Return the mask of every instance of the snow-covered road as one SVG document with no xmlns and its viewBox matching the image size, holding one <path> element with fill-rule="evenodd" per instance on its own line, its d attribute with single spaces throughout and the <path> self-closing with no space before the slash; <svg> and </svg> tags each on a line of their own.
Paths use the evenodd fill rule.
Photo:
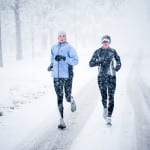
<svg viewBox="0 0 150 150">
<path fill-rule="evenodd" d="M 142 50 L 136 58 L 135 56 L 135 60 L 134 62 L 128 78 L 129 78 L 128 87 L 127 85 L 128 93 L 129 95 L 131 100 L 130 100 L 133 106 L 133 109 L 135 113 L 136 131 L 137 145 L 137 149 L 139 150 L 143 149 L 145 150 L 149 150 L 150 148 L 150 106 L 150 99 L 149 95 L 150 87 L 149 65 L 150 64 L 149 59 L 149 55 L 144 54 L 144 53 Z"/>
<path fill-rule="evenodd" d="M 76 98 L 78 101 L 78 111 L 74 114 L 70 114 L 68 110 L 67 114 L 66 121 L 68 127 L 65 131 L 61 131 L 57 130 L 57 123 L 51 128 L 45 128 L 46 132 L 42 133 L 42 135 L 36 135 L 39 136 L 38 140 L 32 139 L 23 143 L 29 143 L 22 148 L 25 149 L 37 149 L 41 150 L 45 149 L 46 150 L 61 149 L 70 150 L 83 149 L 85 148 L 90 150 L 95 149 L 100 149 L 100 148 L 105 150 L 114 149 L 118 150 L 123 146 L 124 149 L 132 150 L 136 149 L 136 140 L 135 129 L 134 114 L 132 106 L 131 106 L 127 91 L 125 87 L 127 87 L 126 83 L 127 79 L 127 74 L 123 72 L 118 76 L 122 76 L 118 80 L 118 85 L 116 95 L 116 99 L 114 115 L 113 120 L 113 127 L 109 129 L 105 126 L 105 122 L 102 117 L 102 109 L 99 92 L 97 84 L 96 78 L 92 79 L 84 85 L 84 86 L 76 96 Z"/>
<path fill-rule="evenodd" d="M 117 83 L 118 83 L 115 102 L 115 109 L 112 121 L 114 125 L 110 128 L 105 127 L 105 122 L 102 116 L 103 108 L 102 110 L 100 99 L 99 97 L 99 103 L 97 107 L 96 107 L 83 130 L 73 144 L 71 150 L 83 150 L 81 149 L 92 150 L 92 149 L 97 150 L 101 149 L 104 150 L 121 150 L 119 149 L 126 150 L 137 150 L 136 143 L 135 122 L 134 118 L 135 118 L 133 109 L 128 96 L 127 89 L 127 77 L 123 69 L 122 73 L 118 75 L 122 77 L 120 78 L 122 79 L 118 78 Z"/>
<path fill-rule="evenodd" d="M 93 82 L 89 81 L 81 90 L 77 96 L 76 94 L 76 99 L 78 99 L 77 103 L 78 105 L 77 112 L 73 114 L 71 112 L 70 114 L 70 109 L 69 107 L 66 113 L 66 119 L 67 129 L 63 131 L 58 130 L 57 127 L 57 122 L 55 122 L 56 124 L 51 128 L 45 129 L 43 129 L 48 131 L 41 135 L 36 135 L 39 136 L 40 136 L 38 140 L 39 141 L 31 141 L 30 145 L 29 147 L 25 145 L 26 146 L 22 149 L 39 149 L 43 150 L 52 149 L 70 149 L 71 145 L 76 138 L 82 130 L 85 125 L 90 117 L 95 108 L 97 104 L 97 101 L 96 101 L 99 95 L 99 94 L 97 90 L 94 90 L 96 84 Z M 88 91 L 91 90 L 91 92 Z M 93 97 L 94 94 L 94 99 Z"/>
<path fill-rule="evenodd" d="M 68 126 L 66 130 L 62 131 L 57 129 L 57 123 L 52 127 L 44 128 L 46 129 L 40 128 L 44 131 L 40 136 L 39 131 L 35 133 L 37 138 L 30 136 L 30 138 L 24 141 L 23 147 L 18 147 L 18 149 L 30 150 L 34 149 L 41 150 L 53 150 L 57 149 L 58 150 L 62 149 L 69 150 L 79 150 L 83 149 L 92 150 L 92 149 L 97 150 L 101 149 L 104 150 L 109 150 L 113 149 L 117 150 L 121 149 L 128 150 L 136 150 L 136 141 L 134 115 L 133 109 L 130 103 L 126 88 L 120 88 L 122 87 L 126 87 L 126 80 L 124 75 L 118 83 L 118 91 L 116 97 L 116 105 L 114 113 L 113 122 L 113 127 L 109 128 L 105 126 L 105 122 L 102 117 L 102 109 L 99 92 L 97 87 L 97 83 L 95 79 L 93 79 L 86 84 L 85 85 L 76 96 L 78 100 L 78 109 L 76 113 L 72 114 L 67 110 L 66 122 Z"/>
<path fill-rule="evenodd" d="M 80 74 L 76 74 L 74 82 L 74 91 L 73 93 L 76 99 L 77 105 L 77 112 L 71 114 L 69 104 L 65 101 L 65 119 L 67 126 L 66 130 L 62 131 L 58 130 L 57 126 L 59 118 L 56 102 L 56 98 L 53 87 L 52 79 L 49 78 L 49 73 L 45 73 L 46 65 L 41 67 L 38 63 L 38 70 L 36 67 L 38 62 L 33 62 L 33 67 L 30 63 L 30 67 L 25 69 L 22 75 L 26 72 L 26 78 L 23 76 L 16 79 L 12 73 L 11 80 L 13 77 L 14 82 L 10 84 L 10 88 L 15 86 L 17 90 L 22 89 L 19 97 L 16 91 L 14 94 L 15 98 L 17 95 L 20 102 L 24 98 L 24 94 L 29 97 L 30 101 L 22 104 L 15 108 L 9 113 L 4 111 L 4 115 L 0 121 L 0 147 L 4 150 L 79 150 L 83 149 L 92 150 L 100 150 L 98 149 L 107 150 L 135 150 L 139 149 L 142 144 L 143 150 L 148 150 L 149 136 L 148 124 L 142 126 L 149 115 L 144 115 L 147 114 L 145 109 L 141 108 L 142 104 L 137 102 L 134 106 L 136 99 L 134 96 L 134 102 L 132 96 L 138 95 L 140 92 L 136 89 L 134 84 L 136 81 L 128 76 L 133 65 L 133 60 L 122 59 L 123 65 L 122 70 L 118 73 L 117 88 L 115 98 L 115 108 L 113 118 L 113 126 L 109 128 L 105 126 L 105 122 L 102 116 L 102 108 L 99 90 L 97 86 L 96 75 L 98 71 L 91 71 L 87 64 L 83 64 L 76 69 L 76 71 L 82 72 L 83 76 Z M 28 73 L 27 69 L 32 69 L 31 74 L 37 75 L 30 78 L 30 70 Z M 10 90 L 6 91 L 6 87 L 4 93 L 9 95 Z M 89 72 L 89 76 L 84 76 L 85 72 Z M 24 78 L 24 83 L 19 82 Z M 137 90 L 135 95 L 133 90 Z M 141 116 L 144 120 L 139 120 Z M 139 121 L 140 125 L 137 125 L 137 121 Z M 5 73 L 6 69 L 1 75 Z M 9 83 L 9 79 L 7 83 Z M 140 109 L 140 111 L 136 111 Z M 139 112 L 143 111 L 143 113 Z"/>
</svg>

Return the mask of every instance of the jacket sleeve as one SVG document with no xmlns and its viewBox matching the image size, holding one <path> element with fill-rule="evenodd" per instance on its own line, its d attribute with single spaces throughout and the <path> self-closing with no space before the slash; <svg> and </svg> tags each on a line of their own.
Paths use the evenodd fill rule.
<svg viewBox="0 0 150 150">
<path fill-rule="evenodd" d="M 51 54 L 50 59 L 51 57 L 50 61 L 50 64 L 53 64 L 54 60 L 53 48 L 51 48 Z"/>
<path fill-rule="evenodd" d="M 99 50 L 96 50 L 93 55 L 89 63 L 89 66 L 92 67 L 99 66 L 100 65 L 100 61 Z"/>
<path fill-rule="evenodd" d="M 73 66 L 78 64 L 79 61 L 78 56 L 76 51 L 73 47 L 69 46 L 68 55 L 68 57 L 66 57 L 66 63 L 70 64 L 68 65 L 73 65 Z"/>
<path fill-rule="evenodd" d="M 120 70 L 121 66 L 121 62 L 120 57 L 115 50 L 115 54 L 114 57 L 116 61 L 116 65 L 115 70 L 118 71 Z"/>
</svg>

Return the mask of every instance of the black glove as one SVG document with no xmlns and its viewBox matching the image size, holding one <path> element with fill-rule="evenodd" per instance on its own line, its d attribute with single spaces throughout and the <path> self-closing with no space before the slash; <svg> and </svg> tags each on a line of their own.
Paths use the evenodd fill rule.
<svg viewBox="0 0 150 150">
<path fill-rule="evenodd" d="M 50 65 L 47 70 L 50 72 L 51 70 L 52 72 L 53 67 L 54 66 Z"/>
<path fill-rule="evenodd" d="M 55 60 L 57 61 L 64 60 L 65 62 L 66 58 L 67 57 L 60 55 L 56 55 Z"/>
<path fill-rule="evenodd" d="M 116 72 L 118 72 L 120 68 L 120 65 L 117 65 L 115 69 Z"/>
</svg>

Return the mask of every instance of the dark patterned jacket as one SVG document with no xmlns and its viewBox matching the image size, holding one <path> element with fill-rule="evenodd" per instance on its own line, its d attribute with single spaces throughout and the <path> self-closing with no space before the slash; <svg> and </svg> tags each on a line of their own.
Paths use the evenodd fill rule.
<svg viewBox="0 0 150 150">
<path fill-rule="evenodd" d="M 114 76 L 116 75 L 116 71 L 120 71 L 119 70 L 121 67 L 121 63 L 120 58 L 117 53 L 115 49 L 109 48 L 105 49 L 103 48 L 99 48 L 99 49 L 95 51 L 89 63 L 89 66 L 92 67 L 98 66 L 99 68 L 99 75 L 107 75 L 105 74 L 109 75 Z"/>
</svg>

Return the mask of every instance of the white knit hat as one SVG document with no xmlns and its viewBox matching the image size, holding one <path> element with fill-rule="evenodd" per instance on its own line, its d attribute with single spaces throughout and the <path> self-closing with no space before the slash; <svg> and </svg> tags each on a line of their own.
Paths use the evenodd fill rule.
<svg viewBox="0 0 150 150">
<path fill-rule="evenodd" d="M 62 31 L 61 31 L 59 32 L 58 33 L 58 37 L 61 36 L 66 36 L 66 32 Z"/>
</svg>

